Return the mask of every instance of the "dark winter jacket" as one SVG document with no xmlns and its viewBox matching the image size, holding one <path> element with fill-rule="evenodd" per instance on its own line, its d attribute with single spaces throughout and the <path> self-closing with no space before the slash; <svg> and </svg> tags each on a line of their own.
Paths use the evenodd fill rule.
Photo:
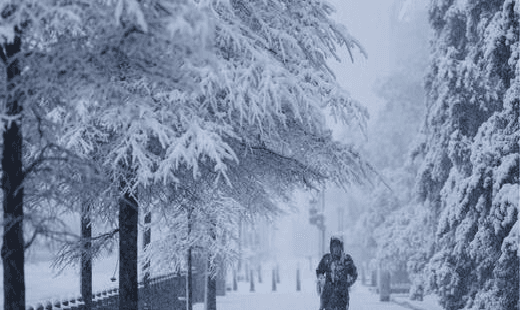
<svg viewBox="0 0 520 310">
<path fill-rule="evenodd" d="M 343 253 L 341 254 L 340 258 L 334 259 L 332 255 L 329 253 L 323 256 L 316 270 L 317 277 L 320 274 L 325 274 L 326 278 L 324 287 L 321 295 L 322 305 L 325 309 L 348 309 L 349 299 L 349 289 L 357 279 L 357 269 L 350 255 Z"/>
</svg>

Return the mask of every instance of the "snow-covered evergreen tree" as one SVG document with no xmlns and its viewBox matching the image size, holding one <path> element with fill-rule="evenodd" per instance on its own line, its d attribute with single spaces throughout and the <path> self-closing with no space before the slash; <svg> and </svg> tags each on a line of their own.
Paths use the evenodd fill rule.
<svg viewBox="0 0 520 310">
<path fill-rule="evenodd" d="M 196 178 L 202 176 L 202 166 L 210 167 L 218 178 L 230 179 L 229 170 L 232 165 L 240 165 L 238 152 L 262 151 L 300 167 L 295 173 L 303 183 L 328 178 L 343 185 L 365 178 L 369 169 L 352 146 L 334 142 L 326 126 L 324 112 L 330 112 L 342 121 L 363 123 L 366 112 L 337 83 L 326 61 L 331 57 L 342 58 L 337 48 L 351 55 L 359 45 L 342 26 L 335 23 L 329 17 L 332 9 L 325 1 L 167 1 L 155 0 L 81 1 L 18 1 L 9 19 L 3 20 L 0 34 L 6 42 L 13 41 L 15 27 L 23 28 L 23 55 L 20 59 L 23 71 L 15 87 L 23 94 L 25 110 L 30 110 L 33 105 L 43 118 L 54 124 L 50 141 L 60 148 L 91 162 L 107 175 L 113 186 L 127 201 L 136 200 L 136 189 L 184 182 L 180 177 L 188 171 Z M 306 179 L 307 171 L 311 171 L 314 178 Z M 4 1 L 4 8 L 13 3 Z"/>
<path fill-rule="evenodd" d="M 431 46 L 431 62 L 426 84 L 428 100 L 423 142 L 418 149 L 423 161 L 419 176 L 419 195 L 436 219 L 436 240 L 428 270 L 431 286 L 441 297 L 441 303 L 447 309 L 514 309 L 518 306 L 519 266 L 517 254 L 518 242 L 514 228 L 518 220 L 519 196 L 519 161 L 520 49 L 519 37 L 520 3 L 514 0 L 499 1 L 431 1 L 430 20 L 433 30 Z"/>
</svg>

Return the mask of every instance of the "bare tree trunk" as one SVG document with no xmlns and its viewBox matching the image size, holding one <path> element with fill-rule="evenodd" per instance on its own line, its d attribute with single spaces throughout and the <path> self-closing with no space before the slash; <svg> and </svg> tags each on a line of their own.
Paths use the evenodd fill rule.
<svg viewBox="0 0 520 310">
<path fill-rule="evenodd" d="M 191 246 L 188 250 L 187 259 L 187 268 L 188 266 L 187 274 L 186 291 L 187 295 L 186 304 L 186 310 L 193 310 L 193 287 L 192 266 L 192 250 Z"/>
<path fill-rule="evenodd" d="M 238 251 L 239 255 L 238 260 L 238 267 L 237 265 L 238 272 L 239 274 L 242 270 L 242 238 L 243 240 L 242 231 L 242 218 L 240 218 L 239 223 L 238 231 L 239 235 L 238 236 Z"/>
<path fill-rule="evenodd" d="M 143 271 L 144 277 L 143 276 L 144 290 L 144 298 L 145 304 L 144 309 L 147 310 L 153 308 L 151 307 L 150 284 L 150 261 L 147 261 L 143 267 Z M 151 241 L 151 229 L 150 225 L 152 216 L 150 211 L 146 211 L 144 222 L 145 226 L 143 236 L 143 252 L 148 245 Z"/>
<path fill-rule="evenodd" d="M 188 271 L 187 269 L 186 295 L 187 293 L 186 300 L 186 310 L 193 310 L 193 287 L 192 264 L 192 249 L 193 248 L 189 247 L 187 255 L 187 265 Z M 193 207 L 189 207 L 188 212 L 187 221 L 188 219 L 188 237 L 191 233 L 192 227 L 192 217 Z"/>
<path fill-rule="evenodd" d="M 85 310 L 92 310 L 92 263 L 91 242 L 92 234 L 91 225 L 90 206 L 82 206 L 81 223 L 81 236 L 83 251 L 81 258 L 81 275 L 80 279 L 81 291 L 81 295 L 84 302 Z"/>
<path fill-rule="evenodd" d="M 209 271 L 211 267 L 209 259 L 208 260 L 208 267 L 206 286 L 206 303 L 205 301 L 206 306 L 205 310 L 216 310 L 216 276 L 212 276 Z"/>
<path fill-rule="evenodd" d="M 7 68 L 7 89 L 9 93 L 6 106 L 7 115 L 17 119 L 4 127 L 3 138 L 2 163 L 3 221 L 4 232 L 1 253 L 3 266 L 4 308 L 12 310 L 25 310 L 24 252 L 25 248 L 23 234 L 23 221 L 24 217 L 23 204 L 23 193 L 22 148 L 23 141 L 21 124 L 22 106 L 18 101 L 19 96 L 16 92 L 14 79 L 20 75 L 19 60 L 13 58 L 21 52 L 21 31 L 15 26 L 15 37 L 13 42 L 3 44 L 3 50 L 0 55 Z M 2 14 L 2 18 L 6 14 L 10 15 L 14 12 L 6 8 Z"/>
<path fill-rule="evenodd" d="M 120 260 L 119 269 L 119 310 L 133 310 L 138 309 L 138 262 L 137 258 L 138 250 L 138 204 L 135 197 L 129 193 L 125 193 L 119 202 L 119 256 Z"/>
<path fill-rule="evenodd" d="M 206 309 L 204 310 L 216 310 L 216 295 L 217 279 L 216 274 L 212 274 L 211 269 L 211 261 L 209 255 L 207 259 L 206 286 L 206 301 L 205 299 Z M 213 240 L 216 241 L 215 227 L 216 225 L 212 220 L 212 229 L 210 230 L 210 234 Z"/>
</svg>

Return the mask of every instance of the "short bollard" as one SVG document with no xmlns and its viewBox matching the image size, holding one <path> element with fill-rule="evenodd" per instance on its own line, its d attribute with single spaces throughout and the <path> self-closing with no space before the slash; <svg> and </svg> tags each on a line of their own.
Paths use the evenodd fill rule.
<svg viewBox="0 0 520 310">
<path fill-rule="evenodd" d="M 362 263 L 361 268 L 361 284 L 364 285 L 366 284 L 365 267 Z"/>
<path fill-rule="evenodd" d="M 235 269 L 233 271 L 233 291 L 237 291 L 238 287 L 237 280 L 237 273 Z"/>
<path fill-rule="evenodd" d="M 298 266 L 296 276 L 296 290 L 299 291 L 301 290 L 301 286 L 300 273 L 300 269 Z"/>
<path fill-rule="evenodd" d="M 262 269 L 260 263 L 257 268 L 258 270 L 258 283 L 262 283 Z"/>
<path fill-rule="evenodd" d="M 277 289 L 276 276 L 276 272 L 274 268 L 272 271 L 272 291 L 276 291 Z"/>
<path fill-rule="evenodd" d="M 377 287 L 378 286 L 377 281 L 377 271 L 375 270 L 374 269 L 371 273 L 371 284 L 369 284 L 373 287 Z"/>
<path fill-rule="evenodd" d="M 379 287 L 380 301 L 390 301 L 390 273 L 387 271 L 380 271 L 380 275 L 379 276 L 380 278 L 378 282 L 379 282 Z"/>
<path fill-rule="evenodd" d="M 424 290 L 422 285 L 420 283 L 415 290 L 416 291 L 412 293 L 410 297 L 410 300 L 414 300 L 423 301 Z"/>
<path fill-rule="evenodd" d="M 250 292 L 255 292 L 255 287 L 254 283 L 253 270 L 250 270 Z"/>
</svg>

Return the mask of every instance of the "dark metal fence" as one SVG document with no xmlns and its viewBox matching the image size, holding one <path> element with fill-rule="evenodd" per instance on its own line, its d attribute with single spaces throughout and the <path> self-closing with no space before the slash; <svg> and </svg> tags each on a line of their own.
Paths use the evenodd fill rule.
<svg viewBox="0 0 520 310">
<path fill-rule="evenodd" d="M 143 283 L 139 283 L 138 294 L 138 310 L 182 310 L 186 309 L 186 272 L 176 272 L 154 277 L 149 279 L 148 292 Z M 192 297 L 193 303 L 197 303 L 204 302 L 206 275 L 205 265 L 207 264 L 206 260 L 198 258 L 194 260 L 194 264 L 192 274 Z M 119 293 L 117 287 L 97 292 L 92 295 L 92 310 L 119 310 Z M 46 301 L 26 307 L 27 310 L 83 310 L 85 306 L 81 297 L 66 300 Z M 217 276 L 217 296 L 221 296 L 225 295 L 226 285 L 225 270 L 223 267 Z"/>
<path fill-rule="evenodd" d="M 174 273 L 157 277 L 150 279 L 148 293 L 145 288 L 142 282 L 139 286 L 138 310 L 181 310 L 185 309 L 186 281 L 186 276 L 178 273 Z M 119 295 L 117 287 L 95 293 L 92 297 L 92 310 L 118 310 L 119 306 Z M 84 303 L 81 298 L 74 298 L 69 300 L 55 301 L 46 301 L 35 306 L 29 306 L 26 310 L 54 310 L 58 309 L 69 310 L 84 310 Z M 193 282 L 194 286 L 193 298 L 194 302 L 204 301 L 203 293 L 204 281 L 204 277 L 194 273 Z M 149 300 L 150 304 L 145 306 L 145 300 Z"/>
</svg>

